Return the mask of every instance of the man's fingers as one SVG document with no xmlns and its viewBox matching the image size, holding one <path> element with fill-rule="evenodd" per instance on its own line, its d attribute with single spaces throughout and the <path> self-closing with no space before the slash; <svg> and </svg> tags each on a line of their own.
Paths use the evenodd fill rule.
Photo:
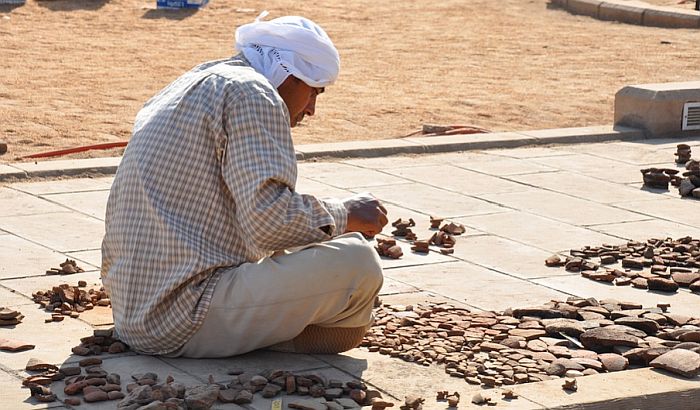
<svg viewBox="0 0 700 410">
<path fill-rule="evenodd" d="M 377 205 L 380 210 L 386 215 L 388 215 L 388 213 L 385 207 L 378 201 L 377 200 Z"/>
<path fill-rule="evenodd" d="M 382 228 L 388 224 L 388 219 L 387 215 L 383 212 L 380 212 L 378 216 L 378 220 L 381 228 Z"/>
</svg>

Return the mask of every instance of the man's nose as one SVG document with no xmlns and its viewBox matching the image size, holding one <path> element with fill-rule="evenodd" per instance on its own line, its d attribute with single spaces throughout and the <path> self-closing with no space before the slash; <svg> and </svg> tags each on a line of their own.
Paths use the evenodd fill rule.
<svg viewBox="0 0 700 410">
<path fill-rule="evenodd" d="M 307 105 L 304 110 L 305 115 L 309 116 L 313 116 L 315 112 L 315 110 L 316 96 L 313 96 Z"/>
</svg>

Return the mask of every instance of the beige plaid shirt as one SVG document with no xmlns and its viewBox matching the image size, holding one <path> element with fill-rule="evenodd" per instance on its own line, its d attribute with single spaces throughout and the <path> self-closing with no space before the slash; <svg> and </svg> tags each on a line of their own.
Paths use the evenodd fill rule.
<svg viewBox="0 0 700 410">
<path fill-rule="evenodd" d="M 322 200 L 295 192 L 297 170 L 286 105 L 272 85 L 240 55 L 229 59 L 202 64 L 179 78 L 146 103 L 136 118 L 133 134 L 116 175 L 107 204 L 106 231 L 102 246 L 102 278 L 111 298 L 116 330 L 121 339 L 137 351 L 149 354 L 168 354 L 186 343 L 203 322 L 221 271 L 266 257 L 275 251 L 327 240 L 345 231 L 347 214 L 342 202 Z"/>
</svg>

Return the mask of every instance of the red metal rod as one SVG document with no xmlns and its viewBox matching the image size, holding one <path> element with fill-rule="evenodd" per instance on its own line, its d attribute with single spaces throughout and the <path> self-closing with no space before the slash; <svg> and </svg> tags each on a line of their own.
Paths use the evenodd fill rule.
<svg viewBox="0 0 700 410">
<path fill-rule="evenodd" d="M 121 141 L 119 142 L 104 143 L 98 144 L 78 147 L 60 150 L 41 153 L 33 154 L 22 157 L 23 158 L 41 158 L 61 156 L 70 154 L 74 153 L 83 152 L 91 150 L 101 150 L 115 148 L 126 147 L 129 141 Z"/>
</svg>

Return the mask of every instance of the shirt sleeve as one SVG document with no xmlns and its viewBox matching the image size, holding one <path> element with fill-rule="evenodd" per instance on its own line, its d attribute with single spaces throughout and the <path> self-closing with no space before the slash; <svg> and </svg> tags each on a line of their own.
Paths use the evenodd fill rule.
<svg viewBox="0 0 700 410">
<path fill-rule="evenodd" d="M 284 103 L 275 95 L 259 92 L 238 100 L 224 114 L 227 139 L 225 155 L 222 164 L 224 180 L 232 195 L 236 207 L 234 216 L 246 239 L 251 241 L 258 249 L 270 252 L 327 240 L 345 231 L 347 212 L 341 202 L 322 201 L 311 195 L 298 194 L 295 190 L 297 171 L 295 154 L 291 138 L 288 115 Z"/>
</svg>

